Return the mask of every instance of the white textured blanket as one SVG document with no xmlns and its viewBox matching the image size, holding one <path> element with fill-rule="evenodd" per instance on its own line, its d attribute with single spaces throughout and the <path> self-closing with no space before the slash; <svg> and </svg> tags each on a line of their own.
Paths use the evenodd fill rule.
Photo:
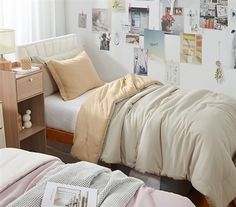
<svg viewBox="0 0 236 207">
<path fill-rule="evenodd" d="M 37 153 L 29 152 L 24 150 L 20 150 L 15 148 L 4 148 L 0 149 L 0 192 L 13 183 L 41 165 L 53 160 L 59 159 L 55 157 L 48 155 Z"/>
<path fill-rule="evenodd" d="M 39 207 L 41 204 L 45 188 L 47 181 L 68 184 L 77 186 L 88 187 L 98 189 L 98 199 L 97 206 L 108 207 L 117 207 L 126 206 L 130 200 L 134 195 L 141 185 L 143 185 L 143 182 L 139 180 L 134 178 L 128 177 L 121 172 L 117 171 L 111 172 L 110 169 L 86 162 L 79 162 L 74 164 L 69 164 L 61 166 L 49 172 L 37 185 L 15 201 L 8 205 L 8 207 L 22 207 L 20 206 L 29 207 Z"/>
</svg>

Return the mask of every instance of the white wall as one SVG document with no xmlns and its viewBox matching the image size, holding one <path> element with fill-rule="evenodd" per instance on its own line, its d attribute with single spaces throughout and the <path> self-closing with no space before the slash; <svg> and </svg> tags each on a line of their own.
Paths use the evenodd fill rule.
<svg viewBox="0 0 236 207">
<path fill-rule="evenodd" d="M 66 33 L 65 22 L 66 17 L 65 14 L 65 0 L 56 0 L 55 9 L 56 26 L 56 36 L 60 36 L 65 34 Z"/>
<path fill-rule="evenodd" d="M 99 48 L 99 34 L 91 32 L 92 30 L 92 8 L 107 8 L 110 0 L 65 0 L 66 30 L 67 33 L 77 33 L 79 37 L 82 41 L 86 50 L 94 63 L 99 74 L 105 81 L 109 81 L 119 77 L 129 72 L 133 72 L 133 48 L 138 46 L 125 43 L 125 32 L 120 25 L 128 23 L 128 8 L 129 4 L 135 7 L 145 7 L 148 5 L 150 9 L 150 20 L 149 25 L 150 29 L 158 29 L 159 25 L 159 14 L 160 10 L 159 5 L 159 0 L 148 1 L 126 0 L 127 10 L 125 13 L 118 12 L 112 13 L 112 22 L 111 33 L 113 36 L 115 32 L 119 32 L 121 36 L 121 41 L 120 45 L 116 46 L 112 43 L 110 47 L 110 51 L 101 51 Z M 234 25 L 230 25 L 225 31 L 208 30 L 208 29 L 203 30 L 203 56 L 202 65 L 185 64 L 183 63 L 180 64 L 180 87 L 185 88 L 202 88 L 224 93 L 236 98 L 236 71 L 233 67 L 232 56 L 232 35 L 230 32 Z M 166 58 L 178 61 L 180 60 L 180 37 L 172 35 L 165 35 L 165 44 Z M 148 72 L 150 77 L 165 82 L 165 71 L 164 62 L 160 62 L 149 60 L 148 64 L 149 66 Z M 221 41 L 221 59 L 223 63 L 224 71 L 224 81 L 222 84 L 218 84 L 214 78 L 216 67 L 215 63 L 218 58 L 218 42 Z M 78 28 L 78 14 L 81 12 L 87 14 L 87 28 L 85 29 Z M 180 6 L 184 1 L 186 7 L 199 7 L 200 1 L 194 1 L 194 6 L 192 3 L 188 5 L 189 0 L 179 0 Z M 229 7 L 236 9 L 236 0 L 229 0 Z M 142 39 L 139 47 L 143 47 L 142 43 L 143 39 Z"/>
</svg>

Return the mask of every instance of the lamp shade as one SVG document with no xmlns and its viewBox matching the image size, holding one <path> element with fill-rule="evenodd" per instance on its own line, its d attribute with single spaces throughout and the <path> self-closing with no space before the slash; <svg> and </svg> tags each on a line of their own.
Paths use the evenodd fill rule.
<svg viewBox="0 0 236 207">
<path fill-rule="evenodd" d="M 15 52 L 15 31 L 10 29 L 0 29 L 0 54 L 7 54 Z"/>
</svg>

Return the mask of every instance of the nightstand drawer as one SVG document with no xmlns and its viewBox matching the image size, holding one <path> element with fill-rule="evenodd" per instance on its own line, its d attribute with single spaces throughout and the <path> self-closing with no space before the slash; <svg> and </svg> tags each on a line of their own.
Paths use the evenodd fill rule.
<svg viewBox="0 0 236 207">
<path fill-rule="evenodd" d="M 17 80 L 17 100 L 20 101 L 28 98 L 38 94 L 42 92 L 43 92 L 43 85 L 42 78 L 42 74 L 41 72 L 36 74 L 31 75 L 18 79 Z"/>
</svg>

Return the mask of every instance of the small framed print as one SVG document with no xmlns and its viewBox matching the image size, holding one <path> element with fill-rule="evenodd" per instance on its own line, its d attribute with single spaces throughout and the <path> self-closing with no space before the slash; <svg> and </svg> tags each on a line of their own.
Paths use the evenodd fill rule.
<svg viewBox="0 0 236 207">
<path fill-rule="evenodd" d="M 173 14 L 176 15 L 182 16 L 183 14 L 183 8 L 181 7 L 175 7 L 174 10 Z"/>
<path fill-rule="evenodd" d="M 175 15 L 182 16 L 183 14 L 183 8 L 181 7 L 174 7 L 173 11 L 173 15 Z M 170 14 L 170 7 L 166 7 L 166 14 Z"/>
<path fill-rule="evenodd" d="M 220 18 L 224 17 L 222 18 L 227 18 L 227 12 L 228 14 L 227 9 L 229 7 L 222 5 L 218 4 L 220 5 L 216 5 L 216 11 L 217 17 L 222 17 Z"/>
</svg>

